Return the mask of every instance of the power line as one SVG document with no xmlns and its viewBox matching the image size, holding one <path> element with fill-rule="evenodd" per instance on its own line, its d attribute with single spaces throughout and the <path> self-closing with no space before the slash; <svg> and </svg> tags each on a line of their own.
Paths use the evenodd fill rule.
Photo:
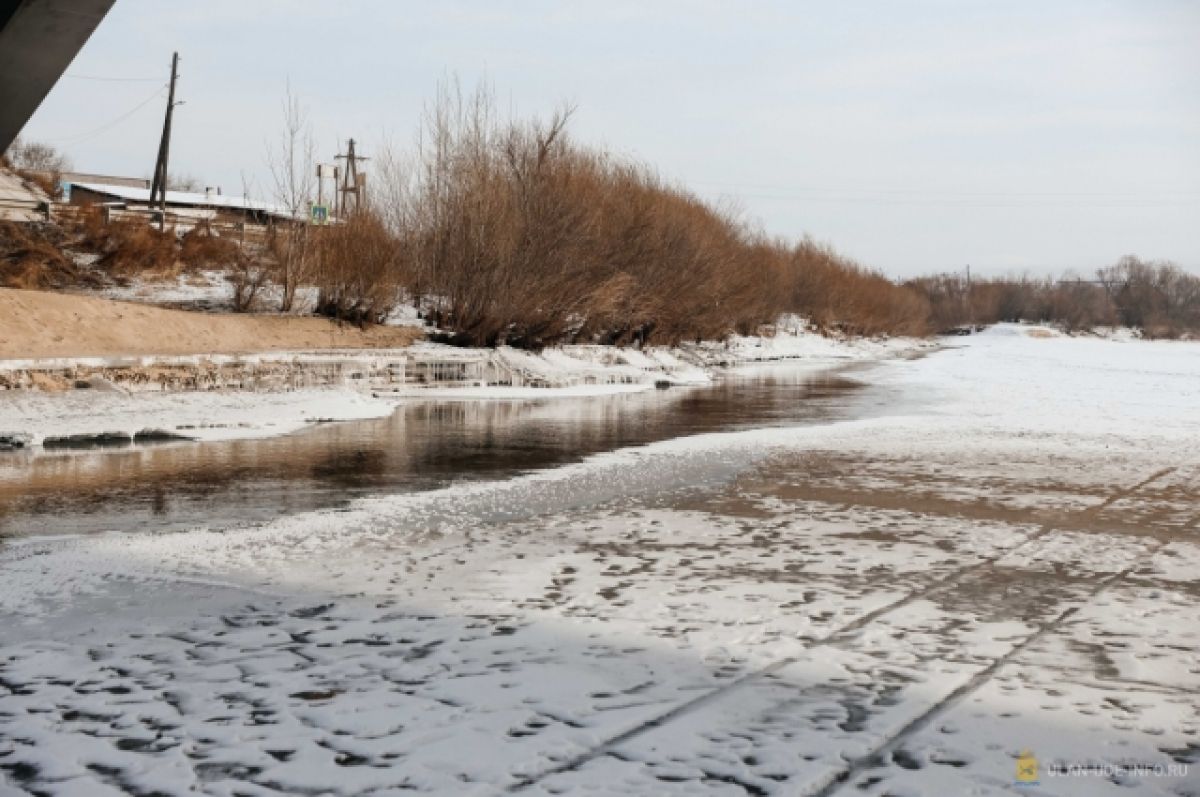
<svg viewBox="0 0 1200 797">
<path fill-rule="evenodd" d="M 775 201 L 885 205 L 972 207 L 1109 207 L 1121 208 L 1184 207 L 1200 204 L 1200 195 L 1195 197 L 1107 199 L 1103 198 L 1087 199 L 1013 198 L 1009 199 L 935 198 L 906 198 L 862 197 L 827 195 L 787 195 L 735 193 L 721 192 L 723 196 L 734 198 L 748 198 Z"/>
<path fill-rule="evenodd" d="M 717 191 L 722 196 L 734 199 L 758 199 L 762 200 L 819 203 L 835 203 L 873 205 L 891 205 L 957 207 L 1140 207 L 1189 206 L 1200 204 L 1200 194 L 1190 197 L 1186 195 L 1166 196 L 1162 198 L 1140 197 L 1105 197 L 1079 198 L 1036 196 L 1023 197 L 1016 196 L 989 198 L 968 196 L 925 197 L 885 196 L 810 193 L 778 194 L 750 193 L 731 191 Z"/>
<path fill-rule="evenodd" d="M 51 141 L 70 144 L 79 143 L 107 130 L 118 124 L 131 116 L 161 95 L 166 89 L 165 85 L 159 87 L 149 96 L 128 111 L 99 127 L 84 133 L 70 136 L 48 139 Z"/>
<path fill-rule="evenodd" d="M 1160 202 L 1165 199 L 1200 198 L 1200 191 L 1171 190 L 1150 193 L 1061 191 L 1055 192 L 1003 192 L 951 191 L 932 189 L 866 187 L 792 186 L 704 181 L 689 181 L 696 185 L 727 188 L 740 192 L 751 190 L 743 195 L 769 199 L 823 199 L 853 201 L 909 201 L 909 197 L 930 201 L 956 201 L 960 199 L 1026 201 L 1033 200 L 1056 201 L 1093 200 L 1098 201 L 1143 201 Z M 762 188 L 771 193 L 756 193 Z"/>
<path fill-rule="evenodd" d="M 127 77 L 105 76 L 71 74 L 69 73 L 62 76 L 66 78 L 80 80 L 118 82 L 156 82 L 161 81 L 161 77 Z"/>
</svg>

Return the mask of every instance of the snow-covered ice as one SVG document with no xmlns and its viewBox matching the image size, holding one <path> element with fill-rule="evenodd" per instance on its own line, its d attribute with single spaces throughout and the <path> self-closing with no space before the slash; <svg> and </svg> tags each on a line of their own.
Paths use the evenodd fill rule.
<svg viewBox="0 0 1200 797">
<path fill-rule="evenodd" d="M 879 417 L 815 426 L 702 435 L 601 454 L 560 468 L 417 494 L 360 499 L 345 509 L 297 514 L 264 524 L 174 533 L 10 540 L 0 552 L 0 794 L 302 794 L 499 793 L 561 794 L 1200 794 L 1200 499 L 1200 344 L 1034 337 L 1007 325 L 919 358 L 880 362 L 858 375 L 910 399 Z M 1038 785 L 1016 784 L 1022 752 L 1039 759 Z"/>
</svg>

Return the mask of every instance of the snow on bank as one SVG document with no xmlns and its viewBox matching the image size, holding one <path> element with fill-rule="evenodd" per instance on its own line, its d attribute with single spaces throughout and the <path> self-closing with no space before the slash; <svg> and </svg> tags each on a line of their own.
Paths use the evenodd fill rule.
<svg viewBox="0 0 1200 797">
<path fill-rule="evenodd" d="M 131 437 L 141 432 L 161 431 L 206 441 L 264 437 L 292 433 L 314 423 L 381 418 L 391 413 L 396 403 L 350 389 L 317 389 L 262 393 L 235 391 L 129 393 L 91 389 L 56 394 L 37 391 L 19 390 L 0 392 L 0 435 L 16 431 L 30 436 L 30 445 L 39 445 L 48 437 L 89 436 L 113 433 Z"/>
<path fill-rule="evenodd" d="M 683 347 L 683 356 L 693 361 L 712 366 L 733 365 L 794 359 L 824 361 L 875 359 L 934 348 L 939 345 L 934 341 L 901 337 L 881 338 L 856 337 L 838 334 L 822 335 L 813 331 L 805 319 L 794 316 L 784 316 L 775 327 L 773 336 L 747 336 L 735 335 L 722 342 L 704 342 Z"/>
<path fill-rule="evenodd" d="M 401 401 L 430 400 L 531 400 L 576 398 L 649 390 L 654 385 L 643 383 L 630 384 L 599 384 L 546 388 L 499 386 L 448 388 L 410 388 L 378 393 L 349 386 L 261 392 L 230 390 L 175 392 L 124 392 L 99 389 L 77 390 L 55 393 L 32 390 L 0 391 L 0 442 L 9 437 L 22 440 L 24 445 L 40 445 L 48 438 L 87 437 L 111 434 L 132 438 L 139 433 L 164 432 L 195 440 L 212 441 L 271 437 L 296 432 L 314 424 L 372 419 L 389 416 Z"/>
<path fill-rule="evenodd" d="M 135 277 L 120 285 L 107 286 L 98 290 L 82 291 L 87 295 L 124 301 L 141 302 L 213 311 L 232 312 L 234 308 L 234 285 L 223 270 L 202 270 L 198 272 L 182 274 L 169 278 L 150 280 Z"/>
<path fill-rule="evenodd" d="M 525 400 L 580 397 L 633 392 L 675 385 L 695 385 L 711 383 L 717 366 L 792 358 L 820 368 L 851 359 L 886 356 L 931 345 L 923 341 L 835 341 L 806 331 L 771 339 L 736 338 L 726 346 L 634 349 L 597 346 L 568 346 L 535 353 L 504 347 L 495 350 L 467 349 L 427 343 L 390 351 L 284 351 L 235 356 L 221 355 L 65 358 L 0 361 L 0 372 L 67 372 L 74 367 L 91 369 L 132 368 L 152 373 L 165 369 L 218 367 L 242 369 L 254 380 L 262 374 L 288 385 L 287 372 L 316 374 L 320 379 L 300 389 L 236 389 L 215 381 L 207 390 L 163 391 L 153 377 L 129 389 L 91 378 L 92 389 L 55 392 L 23 389 L 0 391 L 0 439 L 38 445 L 47 438 L 163 431 L 201 440 L 265 437 L 294 432 L 312 423 L 385 417 L 404 400 Z M 389 382 L 393 363 L 405 363 L 410 376 Z M 441 382 L 434 374 L 438 369 L 453 372 L 457 366 L 464 373 Z M 231 382 L 236 384 L 244 373 L 238 370 Z"/>
</svg>

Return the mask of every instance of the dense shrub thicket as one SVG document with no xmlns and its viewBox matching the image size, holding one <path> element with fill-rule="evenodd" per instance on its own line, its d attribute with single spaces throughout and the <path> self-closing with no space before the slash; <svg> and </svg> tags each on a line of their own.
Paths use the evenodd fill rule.
<svg viewBox="0 0 1200 797">
<path fill-rule="evenodd" d="M 1112 266 L 1099 269 L 1091 279 L 1068 274 L 1061 278 L 1016 277 L 967 281 L 962 275 L 942 275 L 910 281 L 907 286 L 923 294 L 930 304 L 930 325 L 937 331 L 968 324 L 983 324 L 1001 321 L 1027 321 L 1058 324 L 1071 331 L 1118 325 L 1139 328 L 1146 337 L 1167 338 L 1200 333 L 1200 279 L 1169 262 L 1145 262 L 1129 255 Z"/>
<path fill-rule="evenodd" d="M 533 348 L 561 342 L 652 343 L 668 344 L 751 332 L 788 312 L 803 314 L 821 326 L 865 334 L 925 332 L 928 306 L 924 296 L 865 269 L 808 240 L 794 246 L 769 239 L 732 215 L 661 179 L 650 169 L 572 142 L 565 131 L 569 113 L 560 113 L 546 123 L 497 123 L 485 94 L 466 101 L 450 95 L 432 109 L 414 159 L 384 158 L 373 206 L 345 223 L 320 230 L 312 280 L 321 290 L 323 312 L 360 321 L 386 315 L 389 291 L 399 286 L 453 341 L 465 345 L 510 345 Z"/>
</svg>

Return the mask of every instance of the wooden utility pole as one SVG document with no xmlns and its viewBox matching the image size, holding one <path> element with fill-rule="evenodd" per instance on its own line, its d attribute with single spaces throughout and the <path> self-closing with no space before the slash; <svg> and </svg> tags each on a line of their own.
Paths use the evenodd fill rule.
<svg viewBox="0 0 1200 797">
<path fill-rule="evenodd" d="M 150 207 L 153 208 L 157 197 L 160 210 L 160 230 L 165 227 L 165 195 L 167 188 L 167 183 L 169 151 L 173 110 L 176 105 L 175 96 L 175 91 L 178 74 L 177 70 L 179 58 L 178 53 L 174 51 L 172 59 L 171 74 L 168 101 L 165 114 L 164 125 L 151 186 L 150 199 Z"/>
<path fill-rule="evenodd" d="M 335 157 L 339 159 L 347 160 L 346 168 L 343 173 L 342 185 L 338 189 L 340 209 L 339 215 L 345 214 L 348 209 L 347 194 L 354 194 L 354 211 L 360 210 L 363 202 L 363 191 L 366 176 L 358 171 L 358 162 L 368 160 L 369 158 L 356 155 L 355 148 L 356 141 L 352 137 L 348 142 L 348 149 L 345 155 L 340 154 Z"/>
</svg>

